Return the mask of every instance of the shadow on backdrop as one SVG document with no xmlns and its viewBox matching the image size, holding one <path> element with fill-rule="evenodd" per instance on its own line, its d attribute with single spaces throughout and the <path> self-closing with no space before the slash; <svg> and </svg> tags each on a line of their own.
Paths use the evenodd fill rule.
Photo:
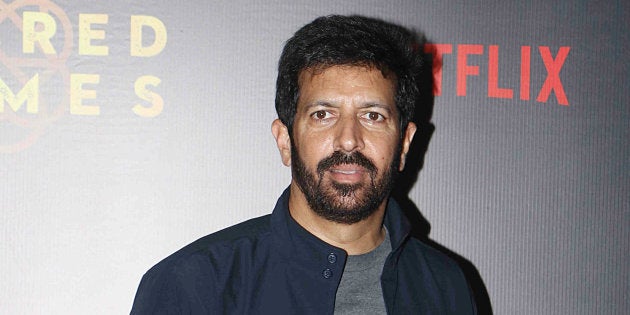
<svg viewBox="0 0 630 315">
<path fill-rule="evenodd" d="M 462 269 L 471 288 L 477 308 L 478 314 L 492 314 L 492 307 L 486 287 L 477 269 L 470 261 L 429 238 L 431 225 L 422 214 L 418 208 L 409 197 L 409 192 L 417 180 L 419 173 L 423 166 L 426 152 L 435 127 L 431 122 L 434 104 L 434 93 L 433 74 L 441 68 L 443 62 L 432 56 L 437 56 L 430 46 L 423 46 L 428 43 L 425 38 L 418 38 L 419 47 L 426 47 L 425 56 L 430 65 L 424 67 L 425 71 L 420 76 L 421 97 L 416 104 L 413 121 L 418 128 L 407 155 L 405 168 L 398 179 L 392 195 L 398 202 L 408 218 L 412 226 L 412 235 L 445 254 L 455 260 Z"/>
</svg>

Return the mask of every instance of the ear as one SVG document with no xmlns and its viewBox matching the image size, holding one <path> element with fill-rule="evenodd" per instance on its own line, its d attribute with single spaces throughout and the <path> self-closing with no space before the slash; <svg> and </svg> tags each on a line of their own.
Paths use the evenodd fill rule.
<svg viewBox="0 0 630 315">
<path fill-rule="evenodd" d="M 417 127 L 414 122 L 409 122 L 404 132 L 404 134 L 402 140 L 401 156 L 400 159 L 399 171 L 402 171 L 404 168 L 406 160 L 406 156 L 409 150 L 411 142 L 412 142 L 414 136 L 417 129 Z"/>
<path fill-rule="evenodd" d="M 291 142 L 289 134 L 288 129 L 279 119 L 275 119 L 272 123 L 271 130 L 276 142 L 282 161 L 285 166 L 291 166 Z"/>
</svg>

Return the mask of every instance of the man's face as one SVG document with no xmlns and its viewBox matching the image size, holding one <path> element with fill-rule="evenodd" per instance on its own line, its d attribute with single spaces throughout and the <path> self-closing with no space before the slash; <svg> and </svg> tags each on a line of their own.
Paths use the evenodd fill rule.
<svg viewBox="0 0 630 315">
<path fill-rule="evenodd" d="M 355 223 L 369 216 L 383 204 L 391 189 L 396 173 L 400 170 L 415 128 L 401 140 L 398 116 L 394 98 L 395 88 L 393 82 L 382 75 L 381 71 L 375 68 L 351 66 L 334 66 L 318 72 L 305 71 L 299 76 L 300 95 L 294 120 L 291 144 L 291 160 L 293 180 L 304 194 L 309 205 L 317 214 L 331 221 L 349 224 Z"/>
</svg>

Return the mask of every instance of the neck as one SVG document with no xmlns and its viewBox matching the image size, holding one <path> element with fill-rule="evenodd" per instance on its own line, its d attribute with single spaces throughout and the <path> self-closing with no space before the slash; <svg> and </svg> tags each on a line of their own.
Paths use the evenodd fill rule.
<svg viewBox="0 0 630 315">
<path fill-rule="evenodd" d="M 344 249 L 350 255 L 359 255 L 369 252 L 378 246 L 384 240 L 385 234 L 382 224 L 387 200 L 383 201 L 375 212 L 367 218 L 359 222 L 351 224 L 346 224 L 330 221 L 318 215 L 310 208 L 304 195 L 295 182 L 292 182 L 289 203 L 289 211 L 292 217 L 295 221 L 309 232 L 330 245 Z"/>
</svg>

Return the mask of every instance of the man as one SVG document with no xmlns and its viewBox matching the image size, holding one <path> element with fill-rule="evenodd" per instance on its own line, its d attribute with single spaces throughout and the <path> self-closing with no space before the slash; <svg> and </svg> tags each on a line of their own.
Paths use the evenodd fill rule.
<svg viewBox="0 0 630 315">
<path fill-rule="evenodd" d="M 401 27 L 378 20 L 357 16 L 330 16 L 317 19 L 299 30 L 286 44 L 280 60 L 277 83 L 276 108 L 279 118 L 271 124 L 283 164 L 292 167 L 292 182 L 279 200 L 272 214 L 253 219 L 202 238 L 165 259 L 145 273 L 135 298 L 132 314 L 469 314 L 476 312 L 467 284 L 461 271 L 453 261 L 409 235 L 409 225 L 396 202 L 389 198 L 396 177 L 403 168 L 416 127 L 411 120 L 417 102 L 420 98 L 419 77 L 427 63 L 412 33 Z"/>
</svg>

